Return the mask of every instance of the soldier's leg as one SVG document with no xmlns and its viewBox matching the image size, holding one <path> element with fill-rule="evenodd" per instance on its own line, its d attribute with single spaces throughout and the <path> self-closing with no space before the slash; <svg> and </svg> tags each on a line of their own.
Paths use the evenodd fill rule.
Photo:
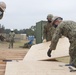
<svg viewBox="0 0 76 75">
<path fill-rule="evenodd" d="M 74 36 L 70 41 L 69 53 L 70 59 L 70 63 L 69 61 L 70 65 L 72 63 L 74 58 L 73 57 L 74 47 L 75 49 L 74 45 L 75 47 L 75 41 Z"/>
<path fill-rule="evenodd" d="M 70 48 L 69 52 L 70 58 L 70 64 L 73 64 L 74 67 L 76 67 L 76 47 L 74 43 Z"/>
<path fill-rule="evenodd" d="M 10 43 L 10 47 L 12 48 L 12 40 Z"/>
<path fill-rule="evenodd" d="M 69 59 L 69 63 L 70 65 L 73 60 L 73 54 L 72 56 L 73 49 L 70 48 L 69 51 L 70 61 Z"/>
<path fill-rule="evenodd" d="M 7 48 L 10 48 L 11 44 L 9 41 L 9 47 Z"/>
<path fill-rule="evenodd" d="M 9 48 L 11 48 L 11 39 L 9 42 Z"/>
<path fill-rule="evenodd" d="M 76 67 L 76 48 L 75 46 L 73 51 L 72 58 L 72 62 L 70 63 L 74 64 L 74 67 Z"/>
<path fill-rule="evenodd" d="M 28 48 L 28 43 L 25 43 L 23 47 L 24 48 Z"/>
<path fill-rule="evenodd" d="M 13 42 L 11 42 L 11 48 L 13 48 Z"/>
</svg>

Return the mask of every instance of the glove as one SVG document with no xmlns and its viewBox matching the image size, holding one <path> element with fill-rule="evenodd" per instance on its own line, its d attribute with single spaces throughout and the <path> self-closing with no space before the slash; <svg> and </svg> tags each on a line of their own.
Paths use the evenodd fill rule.
<svg viewBox="0 0 76 75">
<path fill-rule="evenodd" d="M 51 52 L 53 51 L 49 49 L 47 53 L 48 56 L 51 57 Z"/>
</svg>

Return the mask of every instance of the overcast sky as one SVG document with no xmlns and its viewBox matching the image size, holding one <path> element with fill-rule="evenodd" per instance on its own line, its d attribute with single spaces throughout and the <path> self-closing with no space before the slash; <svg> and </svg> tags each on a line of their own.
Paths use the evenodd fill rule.
<svg viewBox="0 0 76 75">
<path fill-rule="evenodd" d="M 4 28 L 17 29 L 24 29 L 29 28 L 33 25 L 36 25 L 36 22 L 43 20 L 46 20 L 46 16 L 49 14 L 53 14 L 55 16 L 59 16 L 63 17 L 64 20 L 74 20 L 75 22 L 76 18 L 76 0 L 0 0 L 0 1 L 4 1 L 5 2 L 7 6 L 2 20 L 0 20 L 0 23 L 6 27 Z"/>
</svg>

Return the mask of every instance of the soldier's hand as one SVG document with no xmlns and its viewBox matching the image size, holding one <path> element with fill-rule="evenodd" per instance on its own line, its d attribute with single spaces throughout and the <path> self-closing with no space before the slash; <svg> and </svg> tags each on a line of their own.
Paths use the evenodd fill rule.
<svg viewBox="0 0 76 75">
<path fill-rule="evenodd" d="M 50 58 L 51 56 L 52 50 L 49 49 L 47 52 L 47 54 Z"/>
<path fill-rule="evenodd" d="M 44 38 L 43 43 L 46 42 L 46 38 L 45 40 Z"/>
</svg>

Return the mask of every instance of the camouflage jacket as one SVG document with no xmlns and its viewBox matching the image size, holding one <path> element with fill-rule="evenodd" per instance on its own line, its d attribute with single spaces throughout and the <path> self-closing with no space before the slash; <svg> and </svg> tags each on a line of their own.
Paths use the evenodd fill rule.
<svg viewBox="0 0 76 75">
<path fill-rule="evenodd" d="M 73 41 L 73 38 L 76 38 L 76 22 L 72 21 L 64 21 L 60 23 L 56 29 L 56 31 L 54 33 L 51 43 L 50 48 L 51 50 L 55 50 L 56 48 L 57 43 L 61 35 L 62 35 L 68 38 L 70 43 Z"/>
<path fill-rule="evenodd" d="M 10 32 L 9 35 L 9 40 L 14 40 L 15 34 L 14 32 Z"/>
<path fill-rule="evenodd" d="M 54 33 L 56 29 L 53 25 L 50 29 L 50 34 L 52 39 Z"/>
<path fill-rule="evenodd" d="M 52 23 L 46 23 L 48 24 L 44 26 L 43 37 L 45 39 L 48 41 L 50 41 L 52 38 L 50 32 L 50 28 L 52 27 Z"/>
</svg>

